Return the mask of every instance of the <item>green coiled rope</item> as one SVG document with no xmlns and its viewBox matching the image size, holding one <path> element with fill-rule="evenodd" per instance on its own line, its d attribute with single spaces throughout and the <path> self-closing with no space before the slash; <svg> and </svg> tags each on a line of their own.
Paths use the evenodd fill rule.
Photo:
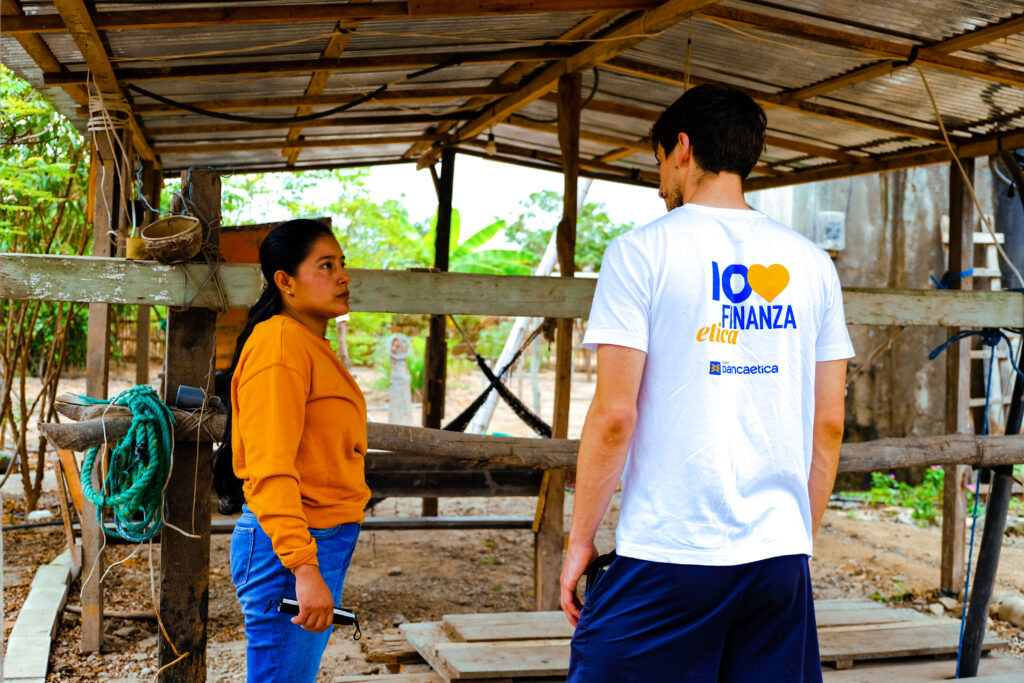
<svg viewBox="0 0 1024 683">
<path fill-rule="evenodd" d="M 163 490 L 171 469 L 174 418 L 170 410 L 160 399 L 151 387 L 142 385 L 125 391 L 108 401 L 81 397 L 89 404 L 105 403 L 127 407 L 133 414 L 130 430 L 117 444 L 111 453 L 108 472 L 99 492 L 92 487 L 92 472 L 100 447 L 96 446 L 87 452 L 83 465 L 82 487 L 84 495 L 95 505 L 99 526 L 107 533 L 134 542 L 146 541 L 159 532 L 162 526 Z M 111 508 L 114 518 L 114 531 L 105 527 L 103 520 L 103 508 Z"/>
</svg>

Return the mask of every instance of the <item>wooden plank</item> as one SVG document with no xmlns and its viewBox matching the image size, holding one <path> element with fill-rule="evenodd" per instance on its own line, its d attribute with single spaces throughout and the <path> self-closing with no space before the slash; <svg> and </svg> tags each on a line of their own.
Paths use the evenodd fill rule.
<svg viewBox="0 0 1024 683">
<path fill-rule="evenodd" d="M 312 106 L 334 106 L 346 104 L 362 97 L 362 94 L 340 93 L 313 96 L 282 96 L 259 98 L 221 98 L 201 100 L 188 100 L 189 104 L 198 108 L 217 111 L 232 111 L 294 107 L 305 105 Z M 373 100 L 377 102 L 408 102 L 441 101 L 478 97 L 487 98 L 507 94 L 515 89 L 511 86 L 503 85 L 483 86 L 449 86 L 426 88 L 397 86 L 378 95 Z M 155 114 L 183 112 L 182 108 L 162 103 L 141 103 L 135 106 L 135 113 L 141 116 Z M 80 116 L 88 116 L 88 107 L 79 107 L 75 112 Z"/>
<path fill-rule="evenodd" d="M 948 594 L 959 595 L 963 589 L 965 552 L 966 486 L 967 468 L 960 464 L 946 467 L 943 485 L 941 558 L 940 563 L 940 589 Z M 951 290 L 973 290 L 972 277 L 961 278 L 957 275 L 972 268 L 974 252 L 973 246 L 974 206 L 968 193 L 967 183 L 974 182 L 974 159 L 966 159 L 962 161 L 968 177 L 966 181 L 955 161 L 949 165 L 949 207 L 948 260 L 947 271 L 954 279 L 948 284 Z M 970 339 L 953 344 L 946 352 L 945 432 L 952 434 L 970 434 L 974 431 L 969 408 L 971 378 Z M 947 331 L 949 337 L 960 330 L 951 326 Z"/>
<path fill-rule="evenodd" d="M 366 657 L 366 661 L 372 663 L 396 664 L 411 663 L 420 663 L 425 661 L 402 634 L 382 634 L 366 637 L 361 640 L 361 645 Z"/>
<path fill-rule="evenodd" d="M 373 676 L 358 675 L 352 676 L 339 676 L 332 679 L 334 683 L 445 683 L 445 679 L 434 673 L 400 673 L 398 674 L 389 674 Z"/>
<path fill-rule="evenodd" d="M 873 625 L 888 625 L 900 623 L 914 623 L 930 620 L 927 616 L 913 610 L 905 609 L 900 610 L 884 608 L 880 609 L 865 608 L 837 610 L 833 611 L 826 610 L 818 611 L 816 606 L 816 623 L 819 629 L 845 628 L 850 626 Z"/>
<path fill-rule="evenodd" d="M 439 654 L 438 647 L 450 642 L 447 632 L 440 622 L 425 622 L 400 624 L 400 629 L 409 642 L 426 662 L 447 681 L 451 680 L 455 673 L 448 665 L 446 659 Z"/>
<path fill-rule="evenodd" d="M 428 113 L 413 113 L 411 114 L 372 114 L 339 116 L 315 120 L 306 121 L 301 124 L 301 129 L 331 128 L 349 126 L 384 126 L 414 123 L 435 123 L 441 120 L 441 115 Z M 205 135 L 213 133 L 248 132 L 253 131 L 277 131 L 289 129 L 288 124 L 279 122 L 252 123 L 248 122 L 229 122 L 223 123 L 180 125 L 172 125 L 147 128 L 147 133 L 154 138 L 176 135 Z M 461 112 L 446 115 L 457 120 L 467 120 L 470 114 Z M 312 110 L 312 104 L 305 107 Z"/>
<path fill-rule="evenodd" d="M 201 683 L 206 680 L 207 666 L 206 654 L 209 587 L 210 525 L 209 493 L 212 489 L 212 471 L 208 464 L 213 453 L 210 442 L 181 442 L 174 444 L 174 465 L 166 489 L 164 516 L 167 522 L 161 533 L 159 612 L 168 637 L 159 639 L 160 683 Z M 209 309 L 191 308 L 183 311 L 168 310 L 167 349 L 164 368 L 163 401 L 172 403 L 181 385 L 199 387 L 212 394 L 216 312 Z M 204 220 L 204 235 L 214 249 L 219 243 L 221 185 L 218 171 L 202 168 L 182 172 L 181 195 L 191 197 L 198 215 Z M 181 660 L 175 650 L 190 655 Z"/>
<path fill-rule="evenodd" d="M 123 102 L 125 98 L 117 83 L 109 56 L 84 0 L 54 0 L 54 5 L 71 36 L 82 55 L 97 89 L 106 97 Z M 134 113 L 129 110 L 128 126 L 132 133 L 132 140 L 135 148 L 144 159 L 156 162 L 156 157 Z M 66 75 L 64 71 L 57 75 Z M 87 81 L 78 81 L 78 85 Z"/>
<path fill-rule="evenodd" d="M 454 639 L 465 642 L 535 640 L 549 638 L 564 639 L 573 637 L 574 629 L 561 611 L 541 611 L 530 613 L 510 612 L 506 613 L 445 615 L 441 621 L 450 631 Z"/>
<path fill-rule="evenodd" d="M 53 54 L 46 43 L 37 35 L 30 32 L 14 34 L 14 37 L 25 51 L 43 72 L 62 72 L 66 70 Z M 0 11 L 2 15 L 3 33 L 10 33 L 9 27 L 22 21 L 35 19 L 34 16 L 26 16 L 16 0 L 0 0 Z M 83 115 L 88 116 L 88 94 L 84 86 L 68 86 L 63 88 L 68 95 L 86 111 Z M 58 15 L 50 15 L 50 19 L 64 31 L 66 28 Z"/>
<path fill-rule="evenodd" d="M 904 683 L 922 683 L 936 681 L 945 681 L 953 678 L 956 668 L 955 659 L 930 660 L 910 659 L 912 660 L 861 663 L 846 671 L 823 670 L 824 683 L 875 683 L 893 681 Z M 982 659 L 979 676 L 969 680 L 981 683 L 1020 683 L 1024 666 L 1019 659 L 1011 657 L 987 657 Z"/>
<path fill-rule="evenodd" d="M 403 53 L 372 56 L 349 56 L 336 59 L 264 60 L 250 60 L 243 62 L 214 62 L 183 66 L 117 68 L 111 73 L 117 83 L 202 78 L 307 73 L 324 70 L 342 72 L 438 66 L 446 62 L 459 63 L 463 65 L 480 65 L 513 62 L 540 62 L 565 58 L 572 50 L 563 46 L 512 48 L 501 50 L 452 52 L 442 56 L 430 53 Z M 44 85 L 82 84 L 88 81 L 88 72 L 43 73 Z"/>
<path fill-rule="evenodd" d="M 272 149 L 325 148 L 401 144 L 426 139 L 437 138 L 428 134 L 407 134 L 405 135 L 346 137 L 338 138 L 314 138 L 290 141 L 286 140 L 239 141 L 212 143 L 188 143 L 155 145 L 154 150 L 159 154 L 194 155 L 221 152 L 255 151 Z"/>
<path fill-rule="evenodd" d="M 531 640 L 515 642 L 459 643 L 445 643 L 437 646 L 437 659 L 445 661 L 445 669 L 453 672 L 451 679 L 478 680 L 508 678 L 530 678 L 546 676 L 565 676 L 568 671 L 570 655 L 570 642 L 567 638 L 546 640 Z"/>
<path fill-rule="evenodd" d="M 601 36 L 602 40 L 578 50 L 569 56 L 547 67 L 526 82 L 517 92 L 507 96 L 495 103 L 477 118 L 463 126 L 454 134 L 449 142 L 457 142 L 472 139 L 512 113 L 554 89 L 559 78 L 566 74 L 585 70 L 603 62 L 645 39 L 651 34 L 661 31 L 714 4 L 716 0 L 669 0 L 658 7 L 620 25 L 606 35 Z"/>
<path fill-rule="evenodd" d="M 760 30 L 864 53 L 870 56 L 893 59 L 902 62 L 909 60 L 914 46 L 907 42 L 900 43 L 860 33 L 855 33 L 740 9 L 716 6 L 707 9 L 702 15 L 727 23 Z M 949 72 L 1018 87 L 1024 85 L 1024 72 L 988 64 L 981 61 L 950 56 L 941 41 L 932 45 L 919 46 L 915 56 L 916 63 Z M 839 88 L 840 79 L 831 79 L 821 92 L 829 92 Z M 883 75 L 907 66 L 887 62 Z"/>
<path fill-rule="evenodd" d="M 819 632 L 819 648 L 822 662 L 860 661 L 866 660 L 956 653 L 959 634 L 959 623 L 954 620 L 949 623 L 935 624 L 924 622 L 918 628 L 890 629 L 879 629 L 869 625 L 858 631 Z M 982 648 L 989 650 L 1006 647 L 1006 641 L 993 637 L 988 637 Z"/>
<path fill-rule="evenodd" d="M 583 12 L 601 10 L 649 9 L 658 5 L 660 0 L 516 0 L 483 3 L 478 0 L 413 0 L 402 2 L 384 0 L 364 7 L 351 3 L 263 5 L 234 5 L 227 7 L 196 8 L 186 12 L 167 10 L 97 12 L 93 19 L 100 30 L 132 29 L 136 30 L 180 27 L 309 23 L 346 20 L 395 19 L 413 17 L 450 17 L 549 12 Z M 4 32 L 16 35 L 60 32 L 68 30 L 52 15 L 39 14 L 25 17 L 9 16 L 4 10 Z"/>
<path fill-rule="evenodd" d="M 367 312 L 563 317 L 587 317 L 597 281 L 587 278 L 533 277 L 352 269 L 352 310 Z M 210 273 L 205 263 L 180 266 L 84 256 L 59 256 L 3 253 L 0 259 L 0 298 L 178 306 L 215 306 L 220 302 L 211 284 L 204 288 L 198 298 L 181 269 L 187 267 L 194 281 L 204 282 Z M 1024 327 L 1024 295 L 1012 292 L 844 288 L 844 304 L 848 324 L 944 326 L 978 327 L 983 326 Z M 257 265 L 222 264 L 218 271 L 230 307 L 247 308 L 257 299 L 262 285 Z"/>
</svg>

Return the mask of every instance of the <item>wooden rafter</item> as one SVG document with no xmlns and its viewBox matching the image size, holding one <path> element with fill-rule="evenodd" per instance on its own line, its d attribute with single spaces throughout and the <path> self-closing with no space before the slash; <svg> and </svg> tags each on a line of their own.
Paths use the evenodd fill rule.
<svg viewBox="0 0 1024 683">
<path fill-rule="evenodd" d="M 25 51 L 42 71 L 61 72 L 65 71 L 64 67 L 56 58 L 42 39 L 32 33 L 21 33 L 14 36 Z M 4 33 L 8 33 L 7 26 L 9 22 L 17 21 L 23 17 L 23 12 L 16 0 L 0 0 L 0 10 L 3 14 L 2 27 Z M 88 94 L 84 86 L 78 85 L 69 85 L 62 88 L 80 105 L 86 105 L 88 100 Z M 88 110 L 86 106 L 84 115 L 88 115 Z"/>
<path fill-rule="evenodd" d="M 635 10 L 652 8 L 659 4 L 658 0 L 522 0 L 501 0 L 497 2 L 482 2 L 478 0 L 411 0 L 407 2 L 386 1 L 363 5 L 350 3 L 255 5 L 189 9 L 186 13 L 177 9 L 157 10 L 97 12 L 93 17 L 98 30 L 127 30 L 265 24 L 288 24 L 335 21 L 359 21 L 379 19 L 450 17 L 568 12 L 588 12 L 606 10 Z M 21 16 L 3 9 L 4 32 L 15 35 L 64 32 L 67 28 L 52 15 Z"/>
<path fill-rule="evenodd" d="M 321 54 L 321 59 L 336 59 L 344 52 L 358 23 L 354 21 L 337 25 L 327 45 Z M 304 94 L 305 97 L 317 96 L 321 94 L 326 86 L 331 74 L 331 70 L 319 70 L 313 72 Z M 301 152 L 301 148 L 290 148 L 281 152 L 287 157 L 286 165 L 290 167 L 294 166 Z M 303 126 L 296 126 L 289 129 L 286 139 L 290 142 L 301 138 Z M 296 116 L 300 117 L 312 113 L 313 107 L 305 104 L 296 109 Z M 366 4 L 372 0 L 352 0 L 351 4 Z"/>
<path fill-rule="evenodd" d="M 397 144 L 404 144 L 422 139 L 424 136 L 420 134 L 334 138 L 316 138 L 291 141 L 284 140 L 240 141 L 217 143 L 191 143 L 157 145 L 154 149 L 159 154 L 191 155 L 220 152 L 252 151 L 297 148 L 324 148 Z"/>
<path fill-rule="evenodd" d="M 559 163 L 542 161 L 531 158 L 524 158 L 498 153 L 490 154 L 484 148 L 476 147 L 467 147 L 463 145 L 459 147 L 459 154 L 471 156 L 487 160 L 558 173 L 562 170 Z M 656 183 L 624 174 L 598 171 L 591 168 L 581 168 L 580 175 L 584 177 L 638 186 L 648 188 L 657 187 Z"/>
<path fill-rule="evenodd" d="M 580 158 L 579 162 L 582 169 L 641 180 L 656 187 L 659 182 L 658 174 L 653 172 L 640 169 L 614 165 L 599 161 L 595 159 Z M 546 162 L 557 165 L 555 170 L 561 169 L 561 157 L 559 153 L 518 146 L 499 142 L 496 146 L 496 153 L 503 156 Z M 486 150 L 487 143 L 477 139 L 473 139 L 459 144 L 460 149 L 466 147 L 482 150 Z"/>
<path fill-rule="evenodd" d="M 762 178 L 748 179 L 744 185 L 746 190 L 750 191 L 800 183 L 811 182 L 900 169 L 949 161 L 953 158 L 946 145 L 933 145 L 928 147 L 894 152 L 877 156 L 868 161 L 835 164 L 796 171 L 774 178 Z M 963 158 L 985 156 L 1007 149 L 1024 148 L 1024 128 L 992 135 L 979 137 L 953 146 L 956 156 Z"/>
<path fill-rule="evenodd" d="M 97 88 L 104 96 L 126 101 L 125 97 L 118 84 L 108 55 L 90 14 L 83 0 L 54 0 L 55 7 L 88 66 Z M 144 159 L 160 164 L 134 113 L 129 112 L 128 123 L 134 147 Z"/>
<path fill-rule="evenodd" d="M 221 111 L 230 111 L 287 108 L 303 106 L 332 106 L 346 104 L 360 98 L 363 94 L 336 93 L 314 96 L 283 96 L 259 98 L 230 98 L 189 101 L 190 105 L 204 110 Z M 513 86 L 455 86 L 451 87 L 400 87 L 390 88 L 374 98 L 373 102 L 414 102 L 445 101 L 470 97 L 490 97 L 503 95 L 515 91 Z M 180 107 L 159 103 L 137 103 L 133 110 L 140 116 L 156 114 L 177 113 L 187 111 Z M 86 117 L 89 112 L 87 107 L 78 107 L 77 114 Z"/>
<path fill-rule="evenodd" d="M 558 46 L 540 48 L 532 47 L 485 51 L 456 51 L 444 55 L 419 53 L 342 57 L 338 59 L 252 60 L 236 63 L 215 62 L 185 66 L 122 68 L 114 70 L 112 74 L 118 82 L 137 82 L 218 77 L 302 73 L 321 71 L 362 71 L 436 66 L 445 63 L 474 65 L 513 62 L 538 62 L 559 59 L 571 53 L 571 48 Z M 87 72 L 44 73 L 44 85 L 85 84 Z"/>
<path fill-rule="evenodd" d="M 333 117 L 308 121 L 302 124 L 303 128 L 315 128 L 357 126 L 386 126 L 437 122 L 443 118 L 454 118 L 458 120 L 467 120 L 474 114 L 470 112 L 440 115 L 427 113 L 413 114 L 395 114 L 368 112 L 364 114 Z M 282 130 L 288 128 L 288 123 L 272 122 L 259 123 L 237 122 L 226 123 L 192 124 L 147 127 L 147 132 L 152 139 L 172 135 L 199 135 L 215 133 L 226 133 L 268 130 Z"/>
<path fill-rule="evenodd" d="M 533 76 L 516 92 L 505 97 L 486 108 L 480 116 L 462 126 L 439 145 L 454 144 L 470 140 L 522 107 L 550 92 L 556 87 L 558 78 L 565 74 L 588 69 L 607 60 L 634 45 L 715 3 L 718 0 L 670 0 L 655 8 L 644 12 L 639 16 L 625 22 L 600 36 L 601 40 L 577 50 L 570 56 L 555 62 Z"/>
<path fill-rule="evenodd" d="M 774 93 L 726 84 L 710 79 L 690 76 L 691 85 L 707 83 L 725 85 L 745 92 L 764 107 L 776 106 L 842 122 L 859 125 L 893 134 L 936 142 L 942 140 L 941 132 L 936 128 L 928 128 L 907 124 L 881 117 L 864 114 L 826 105 L 789 98 L 785 93 Z M 616 58 L 605 63 L 604 66 L 622 72 L 680 85 L 685 83 L 685 76 L 683 72 L 640 62 L 632 59 Z"/>
<path fill-rule="evenodd" d="M 593 14 L 575 25 L 559 36 L 559 40 L 572 40 L 589 36 L 593 32 L 603 26 L 615 16 L 615 12 L 607 11 Z M 504 87 L 513 86 L 530 73 L 538 65 L 532 64 L 520 63 L 510 67 L 490 84 L 495 87 Z M 416 158 L 431 148 L 431 143 L 424 141 L 413 145 L 404 153 L 403 158 Z M 440 123 L 435 127 L 434 132 L 442 135 L 448 133 L 459 121 L 451 119 Z M 472 99 L 466 103 L 465 107 L 478 107 L 491 103 L 491 98 L 480 97 Z M 432 166 L 437 160 L 436 155 L 421 159 L 418 168 Z"/>
<path fill-rule="evenodd" d="M 846 80 L 831 79 L 834 83 L 826 92 L 858 82 L 885 75 L 908 65 L 903 63 L 915 55 L 913 45 L 856 33 L 730 7 L 714 6 L 701 15 L 730 24 L 829 45 L 863 53 L 867 55 L 895 60 L 866 68 L 855 76 L 848 74 L 841 76 Z M 949 72 L 1018 87 L 1024 86 L 1024 72 L 966 58 L 951 56 L 945 40 L 929 45 L 917 46 L 916 63 Z M 952 39 L 954 46 L 962 43 L 970 33 Z M 797 98 L 809 97 L 814 95 L 801 95 Z M 986 31 L 988 27 L 977 30 Z"/>
<path fill-rule="evenodd" d="M 632 140 L 624 137 L 583 130 L 579 130 L 579 139 L 624 148 L 630 148 L 632 152 L 649 152 L 651 149 L 649 141 L 645 139 Z M 503 123 L 516 127 L 558 135 L 558 125 L 537 122 L 514 114 Z"/>
</svg>

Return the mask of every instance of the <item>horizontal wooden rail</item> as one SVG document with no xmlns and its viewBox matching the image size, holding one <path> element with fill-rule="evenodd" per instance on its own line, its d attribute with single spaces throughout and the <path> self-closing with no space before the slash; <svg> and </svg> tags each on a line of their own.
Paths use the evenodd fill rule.
<svg viewBox="0 0 1024 683">
<path fill-rule="evenodd" d="M 370 422 L 368 426 L 368 446 L 388 454 L 413 455 L 454 460 L 466 467 L 520 466 L 538 469 L 571 469 L 575 467 L 579 441 L 569 439 L 543 439 L 476 435 Z M 882 471 L 899 468 L 961 464 L 979 467 L 989 467 L 1024 463 L 1024 435 L 1003 436 L 941 435 L 940 436 L 893 438 L 843 444 L 839 466 L 840 473 Z M 63 415 L 84 421 L 75 423 L 40 424 L 41 431 L 57 448 L 79 450 L 98 444 L 105 437 L 112 440 L 124 435 L 130 423 L 126 408 L 110 408 L 104 416 L 105 405 L 76 405 L 74 397 L 65 395 L 58 398 L 58 409 Z M 221 415 L 219 421 L 209 421 L 213 438 L 223 433 L 223 419 Z"/>
<path fill-rule="evenodd" d="M 591 279 L 352 269 L 351 306 L 357 312 L 557 317 L 588 317 L 596 281 Z M 153 262 L 81 256 L 0 254 L 0 298 L 177 306 L 217 307 L 222 302 L 206 265 L 168 266 Z M 849 324 L 972 327 L 1024 327 L 1024 294 L 1013 292 L 910 290 L 843 288 L 846 319 Z M 221 264 L 218 274 L 226 305 L 233 308 L 247 308 L 257 299 L 263 283 L 257 266 L 248 264 Z M 198 296 L 192 283 L 206 283 Z"/>
</svg>

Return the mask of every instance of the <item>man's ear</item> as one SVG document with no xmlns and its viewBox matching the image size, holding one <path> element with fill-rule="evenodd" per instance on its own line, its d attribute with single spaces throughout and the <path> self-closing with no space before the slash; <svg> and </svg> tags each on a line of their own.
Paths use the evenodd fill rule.
<svg viewBox="0 0 1024 683">
<path fill-rule="evenodd" d="M 285 293 L 292 289 L 293 282 L 293 278 L 283 270 L 279 270 L 274 273 L 273 279 L 276 286 L 281 293 Z"/>
<path fill-rule="evenodd" d="M 688 134 L 684 132 L 680 132 L 677 137 L 678 143 L 675 149 L 675 152 L 677 156 L 677 162 L 679 166 L 685 166 L 692 155 L 692 146 L 689 139 Z"/>
</svg>

